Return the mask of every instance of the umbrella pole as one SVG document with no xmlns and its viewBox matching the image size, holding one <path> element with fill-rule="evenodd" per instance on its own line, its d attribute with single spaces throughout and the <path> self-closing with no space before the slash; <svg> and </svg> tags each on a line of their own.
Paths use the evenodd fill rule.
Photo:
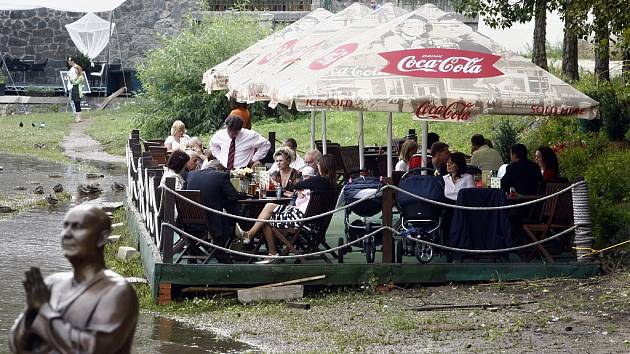
<svg viewBox="0 0 630 354">
<path fill-rule="evenodd" d="M 387 125 L 387 177 L 391 178 L 392 176 L 393 166 L 392 159 L 393 157 L 392 144 L 393 146 L 392 127 L 393 113 L 389 112 L 388 114 Z"/>
<path fill-rule="evenodd" d="M 326 115 L 326 111 L 322 111 L 322 153 L 323 155 L 327 154 L 327 128 Z"/>
<path fill-rule="evenodd" d="M 363 112 L 359 112 L 358 117 L 358 126 L 359 138 L 358 143 L 359 165 L 359 169 L 362 170 L 365 168 L 364 155 L 364 114 Z"/>
<path fill-rule="evenodd" d="M 421 122 L 422 130 L 422 159 L 421 166 L 423 167 L 427 167 L 427 149 L 430 148 L 427 144 L 428 134 L 428 121 L 423 121 Z M 426 171 L 423 171 L 423 174 L 426 174 Z"/>
<path fill-rule="evenodd" d="M 311 111 L 310 132 L 310 150 L 314 150 L 316 148 L 315 143 L 315 137 L 316 123 L 315 125 L 316 117 L 316 113 L 313 109 L 313 111 Z"/>
</svg>

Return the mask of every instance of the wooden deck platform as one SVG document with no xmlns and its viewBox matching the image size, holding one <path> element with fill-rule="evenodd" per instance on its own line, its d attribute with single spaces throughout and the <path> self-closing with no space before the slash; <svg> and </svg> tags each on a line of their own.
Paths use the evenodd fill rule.
<svg viewBox="0 0 630 354">
<path fill-rule="evenodd" d="M 160 253 L 150 236 L 136 208 L 132 205 L 127 205 L 128 222 L 133 235 L 137 240 L 145 271 L 151 285 L 154 299 L 169 297 L 172 286 L 248 287 L 320 275 L 325 275 L 325 279 L 309 282 L 304 285 L 353 286 L 375 281 L 380 284 L 392 282 L 398 284 L 432 284 L 452 282 L 476 282 L 509 281 L 555 277 L 587 278 L 596 275 L 600 272 L 600 267 L 597 263 L 559 262 L 554 264 L 513 262 L 495 263 L 474 262 L 456 263 L 447 263 L 438 259 L 428 264 L 419 264 L 414 257 L 405 257 L 402 263 L 382 263 L 378 257 L 374 264 L 367 264 L 361 251 L 355 251 L 345 256 L 342 264 L 337 263 L 329 264 L 316 260 L 301 264 L 288 263 L 271 265 L 239 264 L 226 265 L 222 264 L 191 265 L 187 264 L 171 264 L 163 263 Z M 334 225 L 329 237 L 331 244 L 336 245 L 337 236 Z"/>
</svg>

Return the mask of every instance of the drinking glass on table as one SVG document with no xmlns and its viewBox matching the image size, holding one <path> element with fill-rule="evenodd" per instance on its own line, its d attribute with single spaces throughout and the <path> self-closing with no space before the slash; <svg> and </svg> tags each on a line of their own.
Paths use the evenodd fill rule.
<svg viewBox="0 0 630 354">
<path fill-rule="evenodd" d="M 259 187 L 259 199 L 263 199 L 266 198 L 266 194 L 267 188 L 266 184 L 261 183 Z"/>
</svg>

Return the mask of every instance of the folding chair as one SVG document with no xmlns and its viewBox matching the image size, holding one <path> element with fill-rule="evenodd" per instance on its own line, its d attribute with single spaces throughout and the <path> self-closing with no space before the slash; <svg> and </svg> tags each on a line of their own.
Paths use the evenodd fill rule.
<svg viewBox="0 0 630 354">
<path fill-rule="evenodd" d="M 178 214 L 177 221 L 183 230 L 203 240 L 210 241 L 211 237 L 209 230 L 208 220 L 205 210 L 180 198 L 176 197 L 175 200 Z M 213 251 L 208 252 L 201 243 L 183 236 L 174 247 L 174 252 L 182 251 L 174 263 L 178 263 L 184 260 L 199 259 L 204 263 L 212 256 Z M 200 190 L 180 190 L 177 193 L 189 199 L 201 204 L 202 202 Z M 201 252 L 203 255 L 196 255 L 190 254 L 195 251 Z"/>
<path fill-rule="evenodd" d="M 531 241 L 536 242 L 554 235 L 563 230 L 570 228 L 573 224 L 572 194 L 567 192 L 546 200 L 543 205 L 538 223 L 526 223 L 521 228 Z M 547 183 L 545 186 L 545 195 L 550 195 L 566 188 L 571 185 L 568 183 Z M 551 263 L 555 262 L 553 257 L 544 244 L 538 244 L 537 248 L 547 260 Z M 561 243 L 561 249 L 568 249 L 569 240 Z M 533 259 L 533 255 L 529 255 L 529 260 Z"/>
<path fill-rule="evenodd" d="M 297 228 L 281 229 L 273 228 L 274 235 L 285 247 L 281 254 L 286 256 L 290 253 L 299 254 L 311 253 L 320 251 L 320 245 L 327 249 L 332 249 L 325 240 L 325 235 L 333 215 L 327 215 L 314 220 L 300 223 Z M 307 209 L 305 213 L 305 217 L 315 216 L 334 209 L 337 199 L 336 194 L 333 199 L 329 193 L 320 193 L 312 191 Z M 332 263 L 327 254 L 322 254 L 318 256 L 328 263 Z M 306 261 L 305 257 L 300 257 L 298 261 Z M 338 258 L 337 254 L 333 252 L 332 257 Z"/>
</svg>

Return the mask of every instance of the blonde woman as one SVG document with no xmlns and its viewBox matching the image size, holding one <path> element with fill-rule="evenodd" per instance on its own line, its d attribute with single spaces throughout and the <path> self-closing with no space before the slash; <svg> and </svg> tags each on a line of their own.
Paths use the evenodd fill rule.
<svg viewBox="0 0 630 354">
<path fill-rule="evenodd" d="M 191 141 L 190 137 L 186 133 L 186 129 L 184 124 L 181 120 L 176 120 L 173 124 L 171 128 L 171 135 L 165 140 L 164 144 L 168 152 L 180 150 L 185 150 L 189 146 Z"/>
<path fill-rule="evenodd" d="M 406 140 L 403 144 L 400 151 L 399 160 L 395 167 L 395 171 L 401 171 L 406 172 L 409 168 L 408 164 L 411 157 L 417 152 L 418 144 L 413 140 Z"/>
</svg>

